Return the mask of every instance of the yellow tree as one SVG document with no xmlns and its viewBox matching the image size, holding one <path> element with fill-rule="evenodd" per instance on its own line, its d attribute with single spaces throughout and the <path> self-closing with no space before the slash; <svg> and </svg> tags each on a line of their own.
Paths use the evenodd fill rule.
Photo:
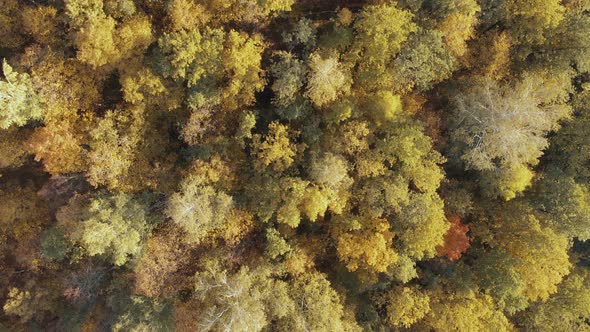
<svg viewBox="0 0 590 332">
<path fill-rule="evenodd" d="M 491 296 L 478 294 L 472 291 L 447 293 L 439 290 L 429 294 L 431 310 L 424 319 L 416 325 L 419 329 L 466 332 L 471 331 L 486 331 L 490 330 L 506 332 L 514 331 L 514 327 L 505 315 L 495 307 Z"/>
<path fill-rule="evenodd" d="M 402 45 L 408 38 L 411 33 L 416 31 L 417 27 L 413 20 L 413 15 L 408 11 L 396 8 L 395 3 L 387 5 L 366 5 L 357 16 L 353 26 L 356 33 L 350 52 L 347 56 L 348 60 L 358 65 L 354 78 L 355 83 L 361 90 L 368 91 L 388 88 L 392 78 L 387 70 L 394 57 L 402 49 Z"/>
<path fill-rule="evenodd" d="M 261 67 L 262 54 L 264 47 L 262 36 L 258 35 L 248 35 L 247 33 L 231 30 L 226 37 L 223 54 L 223 64 L 226 78 L 228 79 L 228 84 L 224 87 L 223 96 L 223 106 L 225 109 L 232 110 L 242 107 L 250 106 L 255 100 L 255 93 L 260 91 L 265 87 L 264 73 Z"/>
<path fill-rule="evenodd" d="M 403 287 L 397 286 L 385 292 L 375 295 L 373 299 L 375 308 L 383 307 L 386 311 L 386 322 L 393 328 L 399 328 L 401 327 L 408 328 L 425 317 L 430 311 L 430 298 L 427 293 L 415 287 Z"/>
<path fill-rule="evenodd" d="M 372 218 L 364 218 L 352 219 L 352 217 L 344 215 L 338 219 L 340 223 L 334 226 L 333 234 L 336 244 L 336 248 L 339 258 L 346 266 L 348 270 L 354 272 L 358 270 L 361 273 L 367 273 L 369 278 L 373 278 L 379 273 L 386 272 L 391 265 L 396 262 L 398 258 L 396 253 L 393 248 L 394 233 L 390 231 L 390 226 L 387 220 Z"/>
<path fill-rule="evenodd" d="M 482 217 L 477 223 L 472 225 L 472 231 L 496 251 L 505 255 L 494 255 L 490 254 L 482 257 L 481 265 L 477 262 L 475 271 L 481 270 L 481 279 L 488 284 L 491 291 L 502 293 L 511 288 L 510 297 L 523 299 L 525 303 L 529 301 L 545 300 L 557 290 L 557 286 L 569 272 L 571 268 L 568 252 L 570 245 L 568 238 L 541 224 L 527 205 L 514 201 L 503 204 L 500 208 L 492 209 L 489 217 Z"/>
</svg>

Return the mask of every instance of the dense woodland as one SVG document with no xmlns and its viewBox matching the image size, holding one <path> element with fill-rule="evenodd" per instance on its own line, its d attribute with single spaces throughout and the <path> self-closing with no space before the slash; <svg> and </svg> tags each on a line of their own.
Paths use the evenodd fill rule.
<svg viewBox="0 0 590 332">
<path fill-rule="evenodd" d="M 590 331 L 590 221 L 590 0 L 32 0 L 0 0 L 0 331 L 18 331 Z"/>
</svg>

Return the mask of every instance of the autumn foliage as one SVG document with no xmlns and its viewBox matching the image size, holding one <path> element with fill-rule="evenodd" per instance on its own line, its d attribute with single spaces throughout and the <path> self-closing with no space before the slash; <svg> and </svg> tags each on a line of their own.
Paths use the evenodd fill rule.
<svg viewBox="0 0 590 332">
<path fill-rule="evenodd" d="M 235 332 L 530 331 L 590 331 L 590 0 L 0 0 L 0 331 L 162 331 Z"/>
<path fill-rule="evenodd" d="M 441 257 L 445 256 L 449 259 L 453 261 L 460 259 L 463 254 L 469 249 L 471 239 L 467 234 L 469 231 L 469 226 L 463 224 L 458 216 L 453 215 L 448 218 L 451 225 L 444 237 L 444 245 L 437 247 L 437 256 Z"/>
</svg>

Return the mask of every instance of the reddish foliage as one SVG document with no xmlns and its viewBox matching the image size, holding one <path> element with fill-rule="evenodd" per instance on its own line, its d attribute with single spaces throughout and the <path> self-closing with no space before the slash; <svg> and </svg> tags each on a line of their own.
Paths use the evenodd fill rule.
<svg viewBox="0 0 590 332">
<path fill-rule="evenodd" d="M 467 250 L 470 246 L 470 239 L 467 235 L 469 228 L 468 226 L 463 224 L 458 216 L 451 216 L 448 218 L 451 226 L 445 235 L 444 240 L 444 245 L 437 248 L 437 256 L 441 257 L 444 256 L 451 260 L 458 260 Z"/>
</svg>

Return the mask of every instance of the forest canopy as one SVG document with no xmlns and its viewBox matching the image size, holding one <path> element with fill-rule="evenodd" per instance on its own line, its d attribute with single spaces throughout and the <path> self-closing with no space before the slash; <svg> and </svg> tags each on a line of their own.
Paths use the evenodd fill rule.
<svg viewBox="0 0 590 332">
<path fill-rule="evenodd" d="M 0 331 L 273 331 L 590 331 L 590 58 L 590 0 L 0 0 Z"/>
</svg>

